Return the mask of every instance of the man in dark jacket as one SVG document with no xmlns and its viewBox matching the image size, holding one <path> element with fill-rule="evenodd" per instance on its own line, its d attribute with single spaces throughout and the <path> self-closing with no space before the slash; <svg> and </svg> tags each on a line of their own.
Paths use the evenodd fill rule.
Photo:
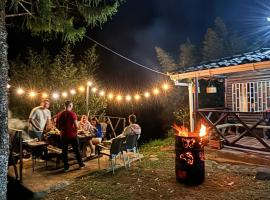
<svg viewBox="0 0 270 200">
<path fill-rule="evenodd" d="M 77 131 L 78 127 L 77 116 L 72 110 L 74 104 L 70 101 L 66 101 L 65 104 L 65 110 L 58 114 L 56 123 L 58 128 L 61 132 L 62 150 L 64 166 L 64 170 L 66 171 L 69 169 L 68 158 L 67 156 L 68 152 L 68 145 L 71 144 L 80 168 L 85 166 L 82 161 L 81 155 L 80 152 L 79 144 L 77 136 Z"/>
</svg>

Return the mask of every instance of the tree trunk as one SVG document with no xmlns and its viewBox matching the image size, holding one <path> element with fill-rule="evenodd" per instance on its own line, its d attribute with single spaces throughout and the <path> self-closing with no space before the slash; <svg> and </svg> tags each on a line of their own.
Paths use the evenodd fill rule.
<svg viewBox="0 0 270 200">
<path fill-rule="evenodd" d="M 8 105 L 7 92 L 8 68 L 7 53 L 8 48 L 7 43 L 7 35 L 5 23 L 5 8 L 6 0 L 1 0 L 0 3 L 0 200 L 4 200 L 6 199 L 7 187 L 7 181 L 8 159 L 8 153 L 9 141 L 7 125 L 7 109 Z"/>
</svg>

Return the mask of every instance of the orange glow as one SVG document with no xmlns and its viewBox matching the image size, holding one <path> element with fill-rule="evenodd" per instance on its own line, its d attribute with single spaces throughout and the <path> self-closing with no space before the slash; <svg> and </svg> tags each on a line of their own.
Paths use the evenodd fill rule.
<svg viewBox="0 0 270 200">
<path fill-rule="evenodd" d="M 176 135 L 179 136 L 188 137 L 189 136 L 189 132 L 188 128 L 187 128 L 183 126 L 179 126 L 175 124 L 173 124 L 172 128 L 176 130 L 177 131 Z"/>
<path fill-rule="evenodd" d="M 200 137 L 204 137 L 206 134 L 206 126 L 202 124 L 200 130 L 199 135 Z"/>
</svg>

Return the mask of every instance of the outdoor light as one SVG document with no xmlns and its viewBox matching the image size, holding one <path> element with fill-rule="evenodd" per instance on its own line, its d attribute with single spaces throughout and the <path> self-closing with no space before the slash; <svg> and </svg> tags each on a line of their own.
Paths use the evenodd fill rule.
<svg viewBox="0 0 270 200">
<path fill-rule="evenodd" d="M 98 92 L 97 91 L 97 87 L 96 89 L 95 87 L 90 90 L 94 93 Z"/>
<path fill-rule="evenodd" d="M 120 101 L 124 98 L 120 95 L 117 95 L 116 100 L 118 101 Z"/>
<path fill-rule="evenodd" d="M 66 98 L 68 95 L 68 93 L 66 92 L 62 92 L 62 97 Z"/>
<path fill-rule="evenodd" d="M 17 94 L 20 95 L 21 95 L 25 92 L 24 91 L 22 88 L 18 88 L 17 90 Z"/>
<path fill-rule="evenodd" d="M 163 90 L 167 91 L 169 89 L 169 85 L 165 83 L 165 84 L 162 85 Z"/>
<path fill-rule="evenodd" d="M 103 90 L 99 92 L 100 97 L 101 96 L 104 96 L 105 94 L 105 92 Z"/>
<path fill-rule="evenodd" d="M 135 100 L 139 100 L 140 99 L 140 95 L 138 94 L 137 93 L 134 97 Z"/>
<path fill-rule="evenodd" d="M 78 88 L 80 92 L 84 92 L 85 90 L 86 89 L 82 86 L 81 86 Z"/>
<path fill-rule="evenodd" d="M 87 84 L 87 86 L 92 86 L 94 84 L 90 81 L 88 81 Z"/>
<path fill-rule="evenodd" d="M 47 98 L 48 96 L 48 94 L 46 93 L 42 93 L 42 98 Z"/>
<path fill-rule="evenodd" d="M 159 92 L 158 88 L 155 88 L 153 91 L 154 94 L 157 95 L 159 94 Z"/>
<path fill-rule="evenodd" d="M 52 96 L 53 99 L 58 99 L 59 98 L 59 94 L 57 93 L 53 93 Z"/>
<path fill-rule="evenodd" d="M 8 90 L 11 86 L 12 85 L 7 84 L 7 88 Z"/>
<path fill-rule="evenodd" d="M 147 99 L 148 98 L 150 97 L 150 93 L 149 92 L 145 92 L 144 95 Z"/>
<path fill-rule="evenodd" d="M 109 95 L 108 93 L 108 97 L 110 100 L 113 99 L 114 96 L 111 92 Z"/>
<path fill-rule="evenodd" d="M 36 96 L 36 92 L 32 91 L 29 92 L 29 97 L 31 97 L 32 98 Z"/>
<path fill-rule="evenodd" d="M 267 17 L 267 21 L 270 22 L 270 17 Z"/>
<path fill-rule="evenodd" d="M 74 95 L 76 94 L 76 90 L 75 89 L 71 89 L 70 92 L 73 96 Z"/>
<path fill-rule="evenodd" d="M 131 96 L 129 95 L 126 96 L 126 101 L 131 101 Z"/>
</svg>

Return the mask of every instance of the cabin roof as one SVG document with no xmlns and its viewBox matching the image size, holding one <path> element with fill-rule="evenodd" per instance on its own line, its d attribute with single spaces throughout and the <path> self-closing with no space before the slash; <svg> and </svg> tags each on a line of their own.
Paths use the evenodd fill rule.
<svg viewBox="0 0 270 200">
<path fill-rule="evenodd" d="M 195 66 L 184 67 L 180 67 L 176 70 L 175 71 L 170 73 L 170 75 L 192 72 L 204 70 L 214 69 L 218 68 L 234 66 L 246 64 L 251 63 L 255 63 L 259 62 L 270 61 L 270 48 L 262 48 L 262 49 L 237 55 L 232 56 L 214 60 L 207 62 L 205 62 Z"/>
</svg>

